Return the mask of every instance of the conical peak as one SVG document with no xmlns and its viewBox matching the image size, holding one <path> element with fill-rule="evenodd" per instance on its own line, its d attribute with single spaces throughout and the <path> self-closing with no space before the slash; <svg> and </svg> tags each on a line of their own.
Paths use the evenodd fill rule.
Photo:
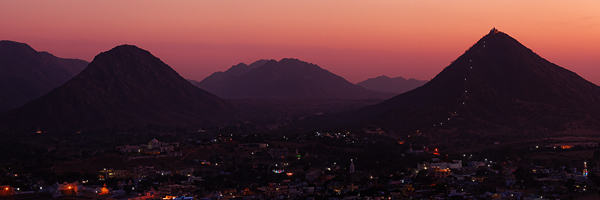
<svg viewBox="0 0 600 200">
<path fill-rule="evenodd" d="M 353 113 L 346 113 L 339 115 L 342 121 L 353 123 L 351 116 L 365 116 L 362 123 L 405 131 L 433 127 L 431 132 L 437 132 L 432 138 L 447 141 L 446 138 L 454 137 L 460 140 L 469 135 L 464 133 L 479 133 L 494 132 L 504 134 L 511 128 L 515 131 L 522 130 L 522 133 L 533 133 L 537 135 L 546 130 L 564 130 L 563 126 L 570 129 L 575 123 L 577 127 L 583 123 L 596 124 L 590 115 L 598 116 L 600 112 L 600 88 L 575 74 L 544 59 L 508 35 L 494 28 L 425 85 L 375 105 L 358 110 Z M 479 134 L 475 137 L 481 137 L 486 134 Z M 443 128 L 438 128 L 443 123 Z M 499 138 L 497 134 L 493 138 Z"/>
<path fill-rule="evenodd" d="M 494 28 L 491 29 L 489 33 L 482 38 L 483 39 L 485 38 L 490 39 L 494 38 L 499 39 L 510 39 L 514 40 L 514 38 L 513 38 L 504 32 L 500 31 L 494 27 Z"/>
<path fill-rule="evenodd" d="M 524 47 L 522 44 L 515 39 L 509 35 L 494 28 L 490 32 L 490 33 L 481 38 L 477 43 L 478 44 L 486 44 L 486 46 L 488 46 L 493 43 L 498 44 L 502 43 L 516 45 Z"/>
<path fill-rule="evenodd" d="M 140 79 L 155 79 L 163 77 L 176 77 L 180 75 L 176 72 L 158 58 L 151 54 L 150 52 L 133 45 L 120 45 L 108 51 L 99 54 L 94 59 L 82 73 L 85 76 L 92 76 L 102 80 L 117 79 L 129 80 L 133 78 Z"/>
<path fill-rule="evenodd" d="M 476 85 L 485 85 L 512 95 L 517 96 L 521 99 L 526 99 L 525 96 L 530 96 L 524 92 L 524 85 L 533 85 L 537 79 L 539 83 L 547 78 L 542 78 L 552 74 L 541 73 L 551 70 L 555 70 L 556 66 L 542 58 L 507 34 L 494 28 L 490 32 L 479 40 L 462 55 L 429 82 L 443 88 L 449 85 L 454 85 L 456 90 L 467 91 L 462 89 L 466 83 L 478 83 Z M 534 97 L 527 97 L 527 99 L 534 99 Z"/>
<path fill-rule="evenodd" d="M 110 50 L 108 51 L 119 49 L 138 49 L 142 50 L 142 49 L 134 45 L 126 44 L 121 45 L 117 46 Z"/>
<path fill-rule="evenodd" d="M 108 53 L 109 54 L 125 54 L 130 53 L 128 54 L 135 53 L 145 53 L 149 54 L 151 53 L 146 50 L 142 49 L 134 45 L 124 44 L 125 45 L 120 45 L 115 47 L 108 51 L 101 53 L 102 54 Z"/>
<path fill-rule="evenodd" d="M 453 83 L 460 89 L 466 85 L 479 89 L 482 94 L 494 90 L 510 99 L 518 99 L 523 101 L 542 102 L 559 105 L 560 104 L 571 105 L 569 98 L 559 99 L 552 96 L 571 97 L 582 96 L 576 92 L 570 92 L 580 90 L 575 88 L 590 88 L 589 84 L 579 76 L 544 59 L 509 35 L 494 28 L 474 45 L 431 81 L 444 87 Z M 469 89 L 469 94 L 476 93 L 475 89 Z M 587 99 L 594 99 L 594 96 Z M 580 100 L 583 102 L 588 100 Z"/>
<path fill-rule="evenodd" d="M 230 105 L 217 97 L 192 85 L 162 61 L 147 51 L 132 45 L 121 45 L 97 55 L 87 68 L 72 79 L 38 99 L 25 105 L 11 117 L 19 125 L 28 126 L 32 124 L 68 130 L 80 128 L 88 129 L 115 127 L 144 127 L 149 124 L 167 127 L 185 126 L 224 120 L 233 109 Z M 40 112 L 33 115 L 36 111 Z"/>
<path fill-rule="evenodd" d="M 474 59 L 477 57 L 494 57 L 494 58 L 506 61 L 506 59 L 513 59 L 515 56 L 520 57 L 533 57 L 538 56 L 534 52 L 509 35 L 494 28 L 490 32 L 490 33 L 484 36 L 479 40 L 461 57 L 470 59 Z"/>
<path fill-rule="evenodd" d="M 140 64 L 149 65 L 149 63 L 158 63 L 164 65 L 158 58 L 153 55 L 148 51 L 133 45 L 120 45 L 108 51 L 101 53 L 95 57 L 92 63 L 100 63 L 104 62 L 117 63 L 127 63 L 130 65 L 134 65 L 134 63 Z"/>
</svg>

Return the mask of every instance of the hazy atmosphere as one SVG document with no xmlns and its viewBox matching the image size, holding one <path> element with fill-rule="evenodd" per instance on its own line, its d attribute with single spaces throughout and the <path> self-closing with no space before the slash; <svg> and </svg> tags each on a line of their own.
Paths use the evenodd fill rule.
<svg viewBox="0 0 600 200">
<path fill-rule="evenodd" d="M 1 28 L 0 38 L 27 43 L 39 51 L 48 51 L 59 57 L 76 58 L 91 61 L 95 55 L 120 44 L 133 44 L 152 52 L 186 78 L 199 81 L 216 71 L 223 71 L 235 64 L 243 62 L 248 64 L 259 59 L 296 58 L 316 64 L 355 83 L 378 75 L 399 76 L 429 80 L 489 30 L 494 27 L 508 33 L 543 57 L 578 74 L 596 84 L 600 83 L 600 57 L 596 55 L 600 50 L 600 2 L 594 0 L 576 1 L 511 1 L 489 2 L 472 0 L 464 1 L 225 1 L 137 1 L 0 1 Z"/>
</svg>

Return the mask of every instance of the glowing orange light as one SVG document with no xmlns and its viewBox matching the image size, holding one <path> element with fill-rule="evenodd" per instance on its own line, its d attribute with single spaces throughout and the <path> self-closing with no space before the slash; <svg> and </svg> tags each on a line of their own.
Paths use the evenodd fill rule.
<svg viewBox="0 0 600 200">
<path fill-rule="evenodd" d="M 6 186 L 5 190 L 9 190 L 8 186 L 7 188 Z"/>
<path fill-rule="evenodd" d="M 286 175 L 291 176 L 294 174 L 290 172 L 289 172 L 287 173 L 286 174 Z"/>
<path fill-rule="evenodd" d="M 101 191 L 100 195 L 102 195 L 109 194 L 109 191 L 106 187 L 105 185 L 102 189 L 101 187 Z"/>
<path fill-rule="evenodd" d="M 71 186 L 69 186 L 68 189 L 71 189 Z"/>
<path fill-rule="evenodd" d="M 572 145 L 561 145 L 561 148 L 564 149 L 569 149 L 573 147 Z"/>
</svg>

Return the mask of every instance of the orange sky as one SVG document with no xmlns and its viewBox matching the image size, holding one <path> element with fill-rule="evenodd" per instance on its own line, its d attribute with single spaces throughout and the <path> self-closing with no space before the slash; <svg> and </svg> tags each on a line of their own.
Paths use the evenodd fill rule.
<svg viewBox="0 0 600 200">
<path fill-rule="evenodd" d="M 24 1 L 0 1 L 0 39 L 27 43 L 39 51 L 47 51 L 61 57 L 78 58 L 91 61 L 96 54 L 121 44 L 133 44 L 150 51 L 168 64 L 186 78 L 200 80 L 216 71 L 222 71 L 239 62 L 249 63 L 262 58 L 277 59 L 291 57 L 314 63 L 355 83 L 379 75 L 410 77 L 427 80 L 433 77 L 491 29 L 495 27 L 510 35 L 548 60 L 573 71 L 596 84 L 600 84 L 600 4 L 599 0 L 575 1 L 540 0 L 491 2 L 478 0 L 460 1 L 373 0 L 369 1 L 337 0 L 270 1 L 264 0 L 188 1 L 140 0 L 99 1 L 61 0 L 50 1 L 40 0 Z"/>
</svg>

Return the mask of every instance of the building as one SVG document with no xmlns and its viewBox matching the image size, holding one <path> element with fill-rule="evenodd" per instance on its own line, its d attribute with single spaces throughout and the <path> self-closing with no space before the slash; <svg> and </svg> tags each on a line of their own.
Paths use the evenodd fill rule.
<svg viewBox="0 0 600 200">
<path fill-rule="evenodd" d="M 454 160 L 451 162 L 435 162 L 437 163 L 424 162 L 420 164 L 418 164 L 417 169 L 419 170 L 438 169 L 460 169 L 463 167 L 462 164 L 462 160 Z"/>
<path fill-rule="evenodd" d="M 271 158 L 283 159 L 288 157 L 289 155 L 289 150 L 286 148 L 280 149 L 282 148 L 271 148 L 273 149 L 269 149 L 269 151 L 268 151 L 271 156 Z"/>
<path fill-rule="evenodd" d="M 446 169 L 461 169 L 462 167 L 462 160 L 454 160 L 451 162 L 433 163 L 430 164 L 431 168 Z"/>
<path fill-rule="evenodd" d="M 175 184 L 166 184 L 159 187 L 158 188 L 158 192 L 159 196 L 175 195 L 176 194 L 180 192 L 186 186 Z"/>
<path fill-rule="evenodd" d="M 487 166 L 487 163 L 482 161 L 471 161 L 467 164 L 469 164 L 469 168 L 474 169 L 478 169 L 476 168 Z"/>
<path fill-rule="evenodd" d="M 138 177 L 142 177 L 142 178 L 154 175 L 156 174 L 156 171 L 153 166 L 138 166 L 134 168 L 134 174 Z"/>
<path fill-rule="evenodd" d="M 453 174 L 452 173 L 449 169 L 446 169 L 432 168 L 433 169 L 429 171 L 429 175 L 430 174 L 437 179 L 445 178 Z"/>
<path fill-rule="evenodd" d="M 110 190 L 106 187 L 106 184 L 104 184 L 103 187 L 96 186 L 92 186 L 92 187 L 87 186 L 83 189 L 87 192 L 90 192 L 99 195 L 106 195 L 110 194 Z"/>
<path fill-rule="evenodd" d="M 76 181 L 77 182 L 69 183 L 65 182 L 61 184 L 58 184 L 58 187 L 57 187 L 61 195 L 77 195 L 79 192 L 81 185 Z"/>
<path fill-rule="evenodd" d="M 154 138 L 146 144 L 134 145 L 130 145 L 116 146 L 115 148 L 121 152 L 122 153 L 131 153 L 148 154 L 152 155 L 161 154 L 165 154 L 174 151 L 176 147 L 179 147 L 179 143 L 172 143 L 174 144 L 164 143 L 159 141 L 155 138 Z"/>
<path fill-rule="evenodd" d="M 116 149 L 120 151 L 122 153 L 140 153 L 141 149 L 142 148 L 138 145 L 124 145 L 122 146 L 117 146 Z"/>
<path fill-rule="evenodd" d="M 238 148 L 247 148 L 251 147 L 258 148 L 266 148 L 267 146 L 267 144 L 265 143 L 240 143 L 242 144 L 238 144 Z"/>
<path fill-rule="evenodd" d="M 490 34 L 495 34 L 501 32 L 499 30 L 494 27 L 491 31 L 490 29 Z"/>
<path fill-rule="evenodd" d="M 7 196 L 14 195 L 15 193 L 15 188 L 12 187 L 8 185 L 3 185 L 1 186 L 0 187 L 0 196 Z"/>
<path fill-rule="evenodd" d="M 317 178 L 320 178 L 318 177 L 324 173 L 321 171 L 310 171 L 312 172 L 307 172 L 305 175 L 305 179 L 310 182 L 315 181 L 313 180 L 317 180 Z"/>
<path fill-rule="evenodd" d="M 172 174 L 172 172 L 168 170 L 165 170 L 161 171 L 155 171 L 156 175 L 164 176 L 168 176 Z"/>
<path fill-rule="evenodd" d="M 103 170 L 99 171 L 99 180 L 104 180 L 112 178 L 127 178 L 131 176 L 131 175 L 128 171 L 124 170 L 115 170 L 111 168 L 109 169 L 104 168 Z"/>
<path fill-rule="evenodd" d="M 263 191 L 267 196 L 272 197 L 280 196 L 284 195 L 287 196 L 288 192 L 288 186 L 286 185 L 282 185 L 274 183 L 269 183 L 269 185 L 268 186 L 260 187 L 259 190 Z"/>
<path fill-rule="evenodd" d="M 184 169 L 181 169 L 179 172 L 180 175 L 187 176 L 192 176 L 195 170 L 194 168 L 188 168 Z"/>
</svg>

